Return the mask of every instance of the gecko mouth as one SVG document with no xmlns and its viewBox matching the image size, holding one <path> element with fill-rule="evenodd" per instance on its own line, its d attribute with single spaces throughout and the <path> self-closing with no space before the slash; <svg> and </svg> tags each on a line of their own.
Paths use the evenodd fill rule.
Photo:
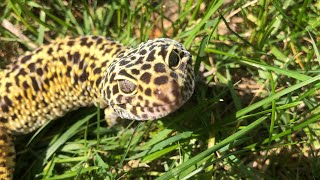
<svg viewBox="0 0 320 180">
<path fill-rule="evenodd" d="M 181 107 L 185 102 L 186 101 L 178 100 L 180 101 L 175 101 L 169 102 L 165 104 L 161 104 L 152 106 L 143 106 L 137 105 L 135 106 L 130 104 L 126 104 L 126 109 L 120 109 L 117 111 L 120 116 L 120 117 L 128 119 L 145 120 L 153 120 L 161 118 L 175 111 Z"/>
</svg>

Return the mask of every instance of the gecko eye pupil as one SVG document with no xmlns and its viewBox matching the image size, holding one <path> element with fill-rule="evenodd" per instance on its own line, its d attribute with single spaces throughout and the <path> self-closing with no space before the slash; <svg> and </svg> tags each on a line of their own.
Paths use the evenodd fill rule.
<svg viewBox="0 0 320 180">
<path fill-rule="evenodd" d="M 177 53 L 174 49 L 169 56 L 168 62 L 169 60 L 168 64 L 170 68 L 175 68 L 179 65 L 180 59 L 179 54 L 178 56 L 178 51 Z"/>
<path fill-rule="evenodd" d="M 121 91 L 126 94 L 130 94 L 134 92 L 136 89 L 136 85 L 132 82 L 128 80 L 124 79 L 125 80 L 119 80 L 118 83 Z"/>
</svg>

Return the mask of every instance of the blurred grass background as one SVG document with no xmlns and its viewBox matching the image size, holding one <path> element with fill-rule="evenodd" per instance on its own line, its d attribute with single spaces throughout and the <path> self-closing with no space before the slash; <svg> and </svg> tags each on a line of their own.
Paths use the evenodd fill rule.
<svg viewBox="0 0 320 180">
<path fill-rule="evenodd" d="M 71 112 L 64 117 L 45 126 L 33 134 L 17 137 L 17 152 L 16 179 L 186 179 L 190 178 L 205 179 L 316 179 L 320 177 L 319 126 L 319 118 L 320 56 L 319 52 L 320 2 L 309 0 L 273 0 L 234 1 L 226 0 L 207 1 L 203 0 L 197 1 L 185 0 L 145 1 L 96 1 L 88 0 L 74 1 L 54 0 L 50 1 L 12 0 L 2 0 L 0 4 L 0 63 L 2 67 L 24 52 L 47 43 L 58 37 L 85 35 L 104 35 L 130 46 L 135 46 L 141 42 L 158 37 L 168 37 L 184 43 L 193 55 L 197 76 L 196 91 L 190 101 L 178 111 L 169 116 L 157 121 L 147 122 L 124 121 L 113 127 L 107 127 L 100 110 L 93 107 Z"/>
</svg>

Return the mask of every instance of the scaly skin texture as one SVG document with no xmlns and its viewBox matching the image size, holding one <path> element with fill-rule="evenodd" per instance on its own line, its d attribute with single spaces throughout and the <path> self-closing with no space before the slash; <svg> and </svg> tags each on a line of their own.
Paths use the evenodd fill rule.
<svg viewBox="0 0 320 180">
<path fill-rule="evenodd" d="M 15 150 L 14 152 L 13 137 L 17 134 L 25 134 L 33 131 L 48 121 L 54 120 L 79 107 L 98 105 L 105 110 L 105 116 L 112 124 L 117 117 L 129 119 L 144 120 L 151 120 L 160 118 L 176 110 L 190 98 L 194 89 L 194 78 L 191 55 L 181 44 L 173 40 L 164 38 L 148 41 L 135 48 L 126 48 L 120 44 L 103 37 L 93 36 L 84 36 L 80 37 L 60 39 L 39 48 L 20 57 L 0 73 L 0 180 L 12 179 L 14 168 Z"/>
</svg>

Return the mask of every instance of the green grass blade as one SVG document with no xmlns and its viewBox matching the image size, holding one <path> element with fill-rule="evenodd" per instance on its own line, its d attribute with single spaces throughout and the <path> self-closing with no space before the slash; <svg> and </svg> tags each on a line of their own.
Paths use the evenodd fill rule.
<svg viewBox="0 0 320 180">
<path fill-rule="evenodd" d="M 80 127 L 89 121 L 92 117 L 96 115 L 96 111 L 95 113 L 90 114 L 86 116 L 82 119 L 77 122 L 73 125 L 64 133 L 47 149 L 44 160 L 46 162 L 56 151 L 59 148 L 69 139 L 77 133 Z"/>
<path fill-rule="evenodd" d="M 207 157 L 212 155 L 212 153 L 216 151 L 230 143 L 241 137 L 252 130 L 264 121 L 267 117 L 261 117 L 246 127 L 237 132 L 218 143 L 216 145 L 209 149 L 200 153 L 194 157 L 185 162 L 179 166 L 167 172 L 158 178 L 156 179 L 159 180 L 164 180 L 172 178 L 174 178 L 184 171 L 185 170 L 192 166 L 196 165 L 197 163 L 201 161 Z"/>
</svg>

